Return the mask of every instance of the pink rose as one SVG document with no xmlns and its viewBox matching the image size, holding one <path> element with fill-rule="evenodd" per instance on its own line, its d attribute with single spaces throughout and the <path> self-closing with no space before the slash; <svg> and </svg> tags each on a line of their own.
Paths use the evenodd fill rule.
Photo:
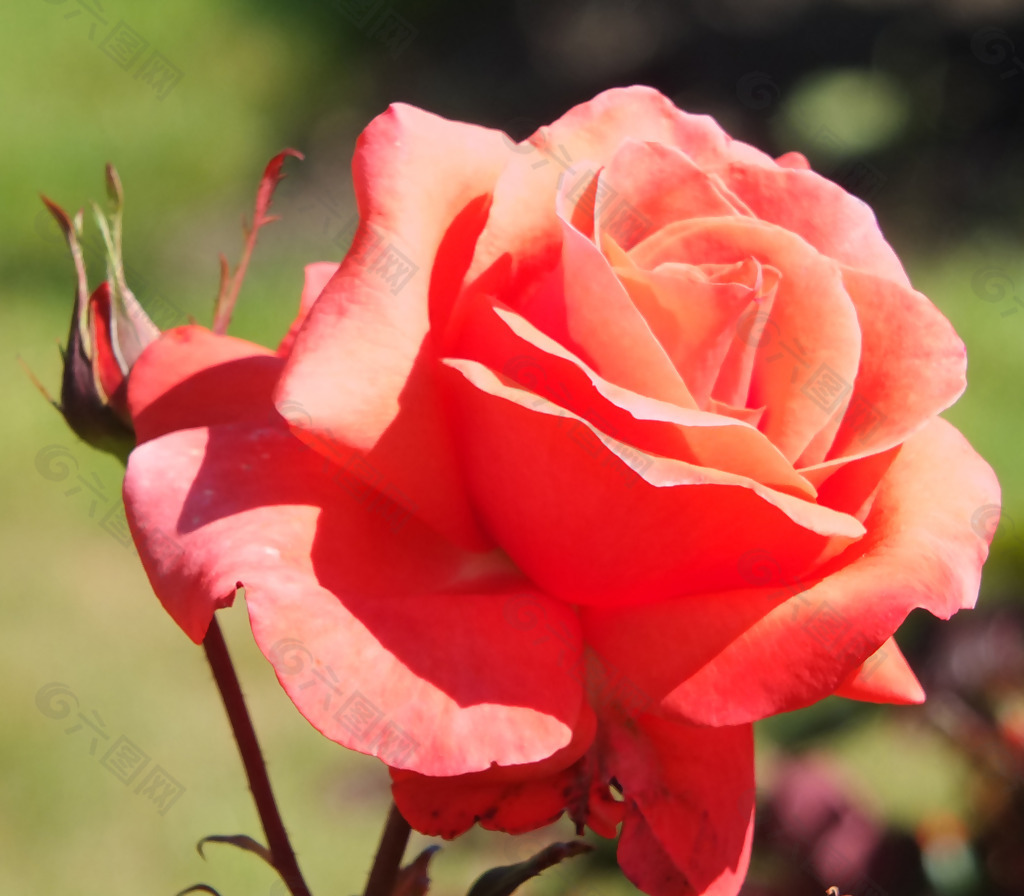
<svg viewBox="0 0 1024 896">
<path fill-rule="evenodd" d="M 130 376 L 129 400 L 140 445 L 131 457 L 125 491 L 131 525 L 156 593 L 184 630 L 199 642 L 215 612 L 243 585 L 255 637 L 296 706 L 324 735 L 390 764 L 399 809 L 422 832 L 455 836 L 474 823 L 514 832 L 536 828 L 563 812 L 609 837 L 621 819 L 620 865 L 647 893 L 737 893 L 748 863 L 753 822 L 752 722 L 836 694 L 867 700 L 918 702 L 924 694 L 890 636 L 916 606 L 945 617 L 974 603 L 989 539 L 971 529 L 972 512 L 999 500 L 995 475 L 954 428 L 936 416 L 964 391 L 965 352 L 947 320 L 912 286 L 868 207 L 788 154 L 777 161 L 727 136 L 710 118 L 683 113 L 657 91 L 638 87 L 606 91 L 513 149 L 503 134 L 397 104 L 372 122 L 358 141 L 353 172 L 362 223 L 343 264 L 308 268 L 301 317 L 277 353 L 193 326 L 171 331 L 146 350 Z"/>
</svg>

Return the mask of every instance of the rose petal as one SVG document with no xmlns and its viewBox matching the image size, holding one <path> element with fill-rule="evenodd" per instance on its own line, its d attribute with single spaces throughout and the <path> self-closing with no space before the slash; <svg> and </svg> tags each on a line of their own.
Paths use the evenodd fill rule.
<svg viewBox="0 0 1024 896">
<path fill-rule="evenodd" d="M 742 477 L 647 454 L 607 437 L 576 416 L 546 403 L 537 406 L 537 396 L 502 379 L 475 361 L 447 360 L 452 405 L 463 467 L 481 517 L 498 543 L 533 581 L 561 599 L 586 604 L 631 604 L 737 585 L 743 580 L 735 558 L 769 541 L 791 575 L 844 548 L 864 532 L 853 518 L 774 490 Z"/>
<path fill-rule="evenodd" d="M 780 571 L 785 554 L 772 549 L 747 556 L 747 581 L 764 581 L 761 587 L 622 610 L 588 608 L 583 616 L 586 641 L 671 716 L 711 725 L 740 724 L 807 705 L 830 694 L 886 641 L 914 607 L 923 607 L 942 619 L 974 603 L 991 532 L 975 532 L 971 518 L 978 508 L 998 503 L 1000 489 L 990 468 L 951 425 L 938 418 L 908 440 L 885 474 L 866 520 L 867 536 L 806 583 Z"/>
<path fill-rule="evenodd" d="M 571 194 L 578 182 L 588 183 L 596 174 L 598 167 L 608 163 L 626 140 L 663 144 L 680 149 L 700 168 L 725 165 L 734 161 L 745 164 L 775 166 L 771 158 L 753 147 L 729 137 L 710 116 L 685 113 L 661 93 L 647 86 L 608 89 L 587 102 L 575 107 L 551 125 L 542 128 L 509 154 L 509 163 L 494 190 L 494 202 L 468 277 L 471 281 L 491 267 L 501 255 L 510 254 L 512 263 L 510 274 L 516 289 L 556 263 L 562 239 L 551 201 L 560 181 Z M 535 152 L 522 152 L 531 145 Z"/>
<path fill-rule="evenodd" d="M 598 248 L 574 227 L 563 221 L 562 263 L 564 275 L 562 305 L 559 311 L 564 321 L 564 330 L 560 333 L 553 324 L 541 328 L 556 340 L 571 348 L 606 379 L 627 389 L 688 408 L 697 408 L 696 403 L 679 373 Z"/>
<path fill-rule="evenodd" d="M 867 702 L 901 704 L 919 704 L 925 701 L 925 692 L 899 648 L 894 639 L 890 638 L 858 667 L 834 692 L 838 696 Z"/>
<path fill-rule="evenodd" d="M 575 668 L 582 656 L 577 619 L 570 609 L 530 588 L 497 552 L 488 557 L 460 552 L 402 509 L 329 464 L 290 435 L 282 422 L 275 428 L 229 425 L 171 433 L 137 448 L 130 458 L 124 491 L 129 523 L 150 581 L 167 610 L 194 641 L 201 641 L 215 609 L 230 604 L 237 587 L 244 587 L 254 635 L 293 702 L 315 727 L 339 743 L 424 774 L 449 775 L 542 760 L 569 743 L 584 698 Z M 538 637 L 536 625 L 523 625 L 512 610 L 523 599 L 540 608 L 558 637 Z M 481 634 L 502 631 L 497 641 Z"/>
<path fill-rule="evenodd" d="M 571 743 L 542 762 L 508 767 L 496 766 L 484 771 L 452 777 L 430 777 L 413 772 L 391 769 L 392 791 L 395 802 L 404 818 L 420 833 L 452 839 L 468 830 L 476 821 L 485 829 L 519 834 L 550 824 L 564 812 L 573 793 L 578 789 L 580 769 L 573 767 L 590 746 L 596 730 L 596 719 L 592 712 L 584 711 Z M 582 784 L 589 789 L 589 781 Z"/>
<path fill-rule="evenodd" d="M 234 337 L 219 335 L 199 326 L 184 326 L 167 331 L 144 351 L 131 369 L 128 387 L 128 400 L 138 444 L 173 431 L 214 424 L 247 420 L 271 421 L 280 419 L 271 400 L 272 389 L 283 369 L 283 361 L 269 349 Z"/>
<path fill-rule="evenodd" d="M 770 315 L 770 327 L 759 343 L 749 393 L 744 403 L 715 391 L 715 398 L 735 404 L 767 407 L 760 428 L 788 459 L 794 462 L 823 430 L 830 436 L 839 426 L 856 373 L 860 352 L 860 330 L 854 306 L 845 290 L 839 266 L 817 253 L 800 238 L 777 227 L 754 220 L 736 217 L 703 219 L 671 225 L 638 245 L 629 255 L 638 266 L 651 269 L 664 262 L 701 263 L 733 263 L 750 257 L 777 269 L 781 274 Z"/>
<path fill-rule="evenodd" d="M 828 453 L 830 459 L 866 455 L 897 445 L 943 410 L 953 404 L 966 388 L 966 351 L 950 323 L 925 296 L 913 290 L 861 271 L 848 269 L 843 272 L 844 283 L 857 311 L 862 337 L 862 351 L 850 405 Z"/>
<path fill-rule="evenodd" d="M 779 276 L 775 269 L 763 267 L 752 258 L 733 265 L 695 266 L 666 263 L 649 272 L 635 266 L 627 256 L 625 266 L 615 268 L 615 272 L 650 326 L 686 384 L 698 407 L 706 410 L 711 402 L 711 393 L 721 373 L 724 361 L 736 337 L 741 315 L 754 309 L 766 311 L 771 307 Z"/>
<path fill-rule="evenodd" d="M 732 163 L 713 170 L 720 175 L 727 186 L 758 217 L 799 235 L 825 255 L 847 265 L 891 280 L 903 286 L 910 286 L 910 282 L 896 254 L 883 237 L 873 211 L 866 203 L 815 172 L 794 167 L 749 165 Z"/>
<path fill-rule="evenodd" d="M 627 251 L 645 237 L 671 223 L 693 218 L 747 214 L 745 206 L 728 191 L 721 179 L 702 170 L 685 152 L 672 146 L 626 139 L 616 150 L 609 163 L 600 170 L 590 198 L 591 213 L 596 223 L 598 235 L 608 235 Z"/>
<path fill-rule="evenodd" d="M 736 896 L 745 876 L 751 855 L 754 815 L 753 739 L 751 726 L 709 729 L 684 725 L 645 716 L 633 730 L 620 726 L 609 729 L 611 762 L 628 807 L 618 851 L 619 864 L 629 880 L 653 896 L 672 896 L 689 893 L 716 896 Z"/>
<path fill-rule="evenodd" d="M 306 265 L 304 271 L 304 283 L 300 301 L 299 311 L 288 332 L 278 346 L 277 353 L 285 358 L 290 352 L 297 334 L 314 303 L 331 278 L 338 270 L 339 266 L 338 262 L 317 262 Z"/>
<path fill-rule="evenodd" d="M 757 429 L 734 419 L 670 404 L 627 390 L 608 382 L 576 357 L 512 311 L 480 301 L 464 315 L 461 338 L 452 348 L 468 359 L 478 361 L 523 385 L 537 396 L 581 417 L 608 435 L 640 450 L 752 479 L 771 488 L 813 500 L 816 492 Z"/>
<path fill-rule="evenodd" d="M 352 248 L 316 303 L 297 338 L 276 400 L 304 409 L 304 416 L 296 425 L 312 434 L 311 443 L 347 454 L 353 450 L 368 455 L 375 474 L 372 484 L 459 544 L 480 548 L 487 547 L 464 497 L 432 376 L 434 344 L 429 334 L 430 291 L 436 277 L 442 277 L 448 260 L 441 256 L 449 227 L 468 208 L 478 211 L 510 154 L 500 132 L 445 120 L 412 107 L 396 104 L 369 125 L 360 137 L 353 166 L 356 195 L 362 219 Z M 467 263 L 456 250 L 455 263 Z"/>
</svg>

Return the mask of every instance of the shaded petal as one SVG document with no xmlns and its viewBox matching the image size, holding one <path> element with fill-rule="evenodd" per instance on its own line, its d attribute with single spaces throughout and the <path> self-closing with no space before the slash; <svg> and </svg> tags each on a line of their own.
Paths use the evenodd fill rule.
<svg viewBox="0 0 1024 896">
<path fill-rule="evenodd" d="M 194 641 L 201 641 L 215 609 L 230 603 L 237 587 L 244 587 L 254 636 L 293 702 L 315 727 L 344 746 L 378 756 L 391 765 L 437 775 L 461 774 L 500 765 L 543 760 L 569 743 L 584 698 L 575 669 L 582 657 L 578 622 L 572 611 L 524 583 L 500 552 L 487 556 L 462 553 L 400 508 L 303 446 L 281 423 L 275 428 L 230 425 L 171 433 L 137 448 L 130 458 L 125 487 L 127 516 L 146 571 L 165 608 Z M 539 608 L 561 637 L 538 637 L 537 628 L 518 624 L 509 607 L 526 598 Z"/>
<path fill-rule="evenodd" d="M 436 271 L 442 271 L 453 252 L 456 264 L 463 262 L 461 248 L 445 242 L 448 231 L 467 208 L 475 210 L 488 195 L 510 152 L 500 132 L 447 120 L 398 103 L 372 121 L 358 141 L 352 172 L 361 219 L 352 249 L 321 294 L 297 338 L 276 400 L 304 410 L 296 425 L 310 433 L 313 446 L 346 454 L 354 450 L 369 457 L 374 474 L 371 484 L 460 544 L 481 548 L 486 546 L 463 494 L 432 375 L 434 347 L 430 334 L 430 290 Z"/>
<path fill-rule="evenodd" d="M 779 159 L 779 165 L 765 166 L 732 163 L 715 169 L 730 190 L 742 200 L 758 218 L 778 225 L 801 236 L 822 253 L 847 265 L 891 280 L 903 286 L 911 286 L 899 258 L 883 237 L 871 207 L 832 182 L 812 171 L 794 165 L 793 153 Z"/>
<path fill-rule="evenodd" d="M 809 705 L 832 692 L 889 639 L 911 610 L 919 606 L 944 619 L 975 602 L 991 532 L 978 533 L 971 526 L 977 508 L 999 503 L 999 486 L 990 468 L 951 425 L 938 418 L 908 440 L 882 480 L 865 523 L 868 535 L 812 578 L 787 577 L 780 567 L 786 554 L 769 549 L 758 554 L 766 570 L 746 569 L 747 581 L 763 580 L 766 586 L 622 610 L 588 608 L 583 615 L 586 641 L 669 715 L 711 725 L 739 724 Z"/>
<path fill-rule="evenodd" d="M 418 831 L 429 836 L 440 836 L 451 840 L 479 822 L 484 829 L 520 834 L 550 824 L 564 812 L 581 784 L 577 760 L 588 750 L 595 734 L 596 720 L 592 711 L 584 710 L 572 741 L 549 758 L 540 762 L 508 767 L 498 766 L 479 772 L 451 777 L 432 777 L 408 771 L 391 769 L 393 798 L 404 818 Z M 582 785 L 589 790 L 589 780 Z"/>
<path fill-rule="evenodd" d="M 128 387 L 128 402 L 138 444 L 176 430 L 246 420 L 270 423 L 279 418 L 271 399 L 272 390 L 284 367 L 284 362 L 267 348 L 235 337 L 215 334 L 200 326 L 184 326 L 167 331 L 144 351 L 131 369 Z"/>
<path fill-rule="evenodd" d="M 744 477 L 651 455 L 613 440 L 577 417 L 504 380 L 475 361 L 448 360 L 451 401 L 462 462 L 477 507 L 490 532 L 523 571 L 548 592 L 566 600 L 587 604 L 630 604 L 736 586 L 744 582 L 736 559 L 746 551 L 770 543 L 791 576 L 839 552 L 864 532 L 860 524 L 851 517 L 771 489 Z"/>
<path fill-rule="evenodd" d="M 628 806 L 618 853 L 619 864 L 629 880 L 653 896 L 674 896 L 691 893 L 712 896 L 735 896 L 743 882 L 750 859 L 754 822 L 754 772 L 752 727 L 746 725 L 728 728 L 700 728 L 642 716 L 634 730 L 623 727 L 611 728 L 608 735 L 613 766 Z"/>
</svg>

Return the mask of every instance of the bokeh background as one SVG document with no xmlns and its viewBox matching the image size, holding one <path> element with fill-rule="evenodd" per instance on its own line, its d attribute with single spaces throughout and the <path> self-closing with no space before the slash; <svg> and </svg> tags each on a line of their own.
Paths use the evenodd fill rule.
<svg viewBox="0 0 1024 896">
<path fill-rule="evenodd" d="M 0 11 L 0 358 L 5 366 L 0 452 L 3 718 L 0 728 L 0 892 L 7 894 L 172 894 L 203 881 L 225 895 L 283 896 L 284 889 L 254 856 L 212 844 L 203 860 L 193 846 L 205 834 L 261 833 L 203 655 L 162 613 L 119 526 L 119 468 L 72 436 L 18 363 L 55 392 L 73 292 L 72 265 L 38 198 L 41 191 L 71 210 L 103 197 L 103 164 L 116 163 L 127 194 L 125 246 L 129 283 L 160 326 L 210 318 L 220 251 L 235 260 L 262 166 L 285 145 L 304 151 L 305 163 L 290 161 L 274 207 L 285 219 L 263 231 L 232 329 L 238 335 L 273 344 L 294 314 L 306 261 L 340 258 L 352 233 L 354 207 L 348 171 L 355 136 L 371 117 L 398 100 L 505 130 L 517 140 L 605 87 L 638 82 L 656 85 L 687 110 L 713 113 L 730 132 L 772 153 L 800 149 L 822 173 L 869 201 L 916 284 L 950 317 L 969 348 L 969 391 L 947 415 L 997 469 L 1006 499 L 977 611 L 940 626 L 913 616 L 899 637 L 931 696 L 927 706 L 896 710 L 834 701 L 759 726 L 759 826 L 748 894 L 821 894 L 831 883 L 856 896 L 1024 893 L 1024 619 L 1020 591 L 1024 548 L 1024 4 L 1007 0 L 848 0 L 533 0 L 485 5 L 435 0 L 195 0 L 143 5 L 120 0 L 25 0 Z M 360 892 L 387 808 L 387 777 L 380 764 L 327 743 L 297 715 L 254 646 L 240 602 L 224 621 L 288 825 L 312 890 L 317 894 Z M 446 847 L 432 862 L 436 893 L 459 894 L 485 867 L 517 860 L 571 829 L 558 827 L 519 840 L 478 831 Z M 607 848 L 548 872 L 524 892 L 607 896 L 630 893 Z M 147 761 L 138 779 L 123 782 L 102 758 L 118 740 Z M 995 524 L 989 509 L 978 508 L 978 531 Z M 96 280 L 100 258 L 86 243 Z"/>
</svg>

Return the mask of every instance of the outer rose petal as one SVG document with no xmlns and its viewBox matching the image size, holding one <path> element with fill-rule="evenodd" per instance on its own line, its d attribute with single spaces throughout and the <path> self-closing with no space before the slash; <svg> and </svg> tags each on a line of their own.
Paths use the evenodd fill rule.
<svg viewBox="0 0 1024 896">
<path fill-rule="evenodd" d="M 925 693 L 894 639 L 890 638 L 858 668 L 851 673 L 835 692 L 837 696 L 869 702 L 904 704 L 919 704 L 925 701 Z"/>
<path fill-rule="evenodd" d="M 214 609 L 231 603 L 236 587 L 244 586 L 254 635 L 296 706 L 325 735 L 350 748 L 375 755 L 392 765 L 441 776 L 487 769 L 493 763 L 518 764 L 546 758 L 569 742 L 584 699 L 578 679 L 571 671 L 581 652 L 578 623 L 570 610 L 518 581 L 500 556 L 465 555 L 382 497 L 327 463 L 291 436 L 280 422 L 275 428 L 232 425 L 176 432 L 144 444 L 131 454 L 125 485 L 127 515 L 144 566 L 163 605 L 197 643 L 203 638 Z M 531 629 L 509 623 L 509 607 L 524 595 L 541 606 L 563 637 L 540 639 Z M 499 631 L 500 638 L 484 638 L 481 633 Z"/>
<path fill-rule="evenodd" d="M 842 188 L 812 171 L 789 166 L 764 166 L 733 163 L 716 170 L 731 191 L 743 201 L 758 218 L 778 225 L 801 236 L 822 253 L 852 267 L 890 279 L 903 286 L 911 285 L 897 256 L 882 235 L 873 212 L 868 205 Z"/>
<path fill-rule="evenodd" d="M 430 292 L 434 279 L 442 276 L 447 263 L 439 257 L 453 221 L 488 195 L 510 153 L 500 132 L 449 121 L 399 103 L 371 123 L 359 138 L 353 169 L 361 221 L 353 247 L 317 301 L 297 340 L 276 399 L 302 407 L 306 416 L 299 425 L 313 434 L 312 443 L 337 445 L 338 452 L 366 454 L 377 481 L 372 483 L 450 538 L 475 548 L 486 546 L 463 495 L 432 374 L 434 343 L 430 331 Z M 406 282 L 390 282 L 386 276 L 399 262 L 415 266 Z M 465 250 L 450 246 L 457 261 Z"/>
<path fill-rule="evenodd" d="M 990 535 L 981 536 L 972 529 L 971 517 L 978 507 L 998 503 L 999 489 L 993 472 L 954 428 L 939 418 L 908 440 L 884 476 L 865 523 L 869 534 L 809 582 L 782 579 L 788 584 L 612 611 L 587 608 L 584 614 L 585 640 L 671 716 L 709 725 L 741 724 L 808 705 L 831 693 L 891 636 L 912 608 L 921 607 L 944 619 L 975 601 Z"/>
<path fill-rule="evenodd" d="M 831 459 L 872 454 L 900 443 L 936 415 L 953 404 L 966 388 L 966 349 L 949 322 L 924 295 L 880 277 L 850 269 L 843 272 L 844 283 L 856 309 L 862 336 L 862 354 L 849 408 L 827 456 Z"/>
<path fill-rule="evenodd" d="M 264 347 L 233 337 L 215 334 L 200 326 L 184 326 L 167 331 L 144 351 L 131 369 L 128 388 L 128 403 L 139 444 L 169 432 L 212 424 L 249 420 L 270 423 L 279 418 L 271 399 L 271 391 L 283 368 L 283 360 Z"/>
<path fill-rule="evenodd" d="M 478 821 L 483 828 L 515 834 L 533 830 L 551 823 L 561 815 L 582 784 L 585 793 L 590 787 L 590 780 L 582 781 L 577 761 L 590 747 L 596 730 L 596 718 L 588 707 L 581 716 L 580 723 L 571 743 L 546 760 L 532 764 L 506 767 L 497 766 L 484 771 L 453 777 L 431 777 L 407 771 L 391 771 L 393 796 L 402 815 L 416 830 L 429 836 L 441 836 L 449 840 L 463 833 Z"/>
<path fill-rule="evenodd" d="M 317 262 L 305 266 L 304 275 L 304 283 L 300 301 L 300 307 L 298 313 L 289 330 L 278 346 L 277 353 L 284 358 L 290 353 L 296 336 L 314 303 L 329 281 L 337 271 L 339 267 L 338 262 Z"/>
<path fill-rule="evenodd" d="M 742 884 L 750 858 L 753 835 L 754 805 L 753 739 L 751 726 L 704 728 L 679 724 L 642 715 L 635 726 L 611 726 L 608 731 L 610 762 L 628 805 L 636 808 L 625 817 L 618 858 L 625 875 L 652 896 L 678 896 L 689 893 L 711 896 L 735 896 Z"/>
</svg>

